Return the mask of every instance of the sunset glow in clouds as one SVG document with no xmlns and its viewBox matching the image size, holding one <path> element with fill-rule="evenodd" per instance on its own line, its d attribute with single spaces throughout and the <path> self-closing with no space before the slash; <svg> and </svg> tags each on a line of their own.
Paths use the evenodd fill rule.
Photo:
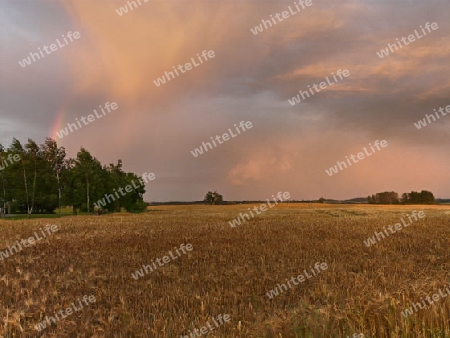
<svg viewBox="0 0 450 338">
<path fill-rule="evenodd" d="M 127 1 L 40 1 L 4 0 L 0 14 L 1 32 L 1 144 L 9 145 L 14 135 L 24 141 L 29 137 L 41 142 L 106 102 L 116 102 L 120 109 L 58 140 L 72 157 L 83 145 L 104 164 L 123 159 L 125 169 L 140 173 L 150 170 L 158 177 L 145 195 L 146 201 L 200 200 L 208 190 L 217 189 L 228 200 L 263 199 L 276 191 L 289 191 L 293 199 L 344 198 L 363 197 L 382 190 L 409 191 L 426 189 L 441 197 L 450 197 L 448 148 L 450 119 L 442 118 L 419 130 L 413 125 L 436 108 L 449 105 L 450 83 L 448 1 L 402 3 L 389 1 L 314 1 L 299 12 L 254 35 L 251 30 L 278 13 L 282 14 L 294 2 L 214 1 L 148 1 L 120 16 L 116 10 L 126 5 Z M 190 152 L 213 135 L 221 135 L 237 121 L 252 121 L 252 130 L 197 157 Z M 330 177 L 325 171 L 349 154 L 356 154 L 373 140 L 386 140 L 390 147 Z M 292 106 L 288 100 L 339 70 L 348 70 L 352 75 Z M 438 29 L 382 58 L 376 54 L 403 37 L 408 37 L 427 23 L 438 23 Z M 68 32 L 79 32 L 80 37 L 25 67 L 18 62 L 50 45 Z M 197 61 L 204 51 L 214 51 L 214 56 L 182 73 L 176 67 Z M 176 70 L 180 73 L 158 87 L 153 81 Z"/>
</svg>

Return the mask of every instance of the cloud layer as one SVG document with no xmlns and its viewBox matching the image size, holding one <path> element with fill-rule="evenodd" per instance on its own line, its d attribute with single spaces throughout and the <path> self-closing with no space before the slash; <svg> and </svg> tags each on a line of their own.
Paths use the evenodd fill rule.
<svg viewBox="0 0 450 338">
<path fill-rule="evenodd" d="M 8 145 L 14 135 L 25 141 L 28 136 L 40 143 L 53 132 L 58 116 L 62 119 L 61 127 L 109 101 L 117 102 L 119 110 L 59 141 L 73 157 L 82 145 L 106 164 L 121 158 L 127 170 L 138 172 L 155 172 L 157 179 L 147 186 L 146 200 L 199 200 L 210 189 L 217 189 L 228 199 L 264 199 L 279 191 L 289 191 L 294 199 L 331 198 L 348 198 L 367 195 L 383 190 L 395 190 L 400 193 L 414 189 L 428 189 L 443 197 L 450 197 L 450 184 L 447 178 L 450 117 L 444 117 L 419 131 L 412 124 L 437 108 L 450 104 L 449 56 L 450 50 L 448 14 L 450 3 L 443 1 L 410 1 L 406 4 L 388 1 L 313 1 L 313 5 L 256 35 L 249 30 L 294 4 L 289 2 L 141 1 L 142 5 L 119 17 L 116 11 L 126 1 L 5 1 L 6 10 L 1 13 L 0 88 L 2 131 L 0 142 Z M 347 155 L 353 154 L 377 139 L 389 141 L 386 149 L 331 177 L 324 172 Z M 220 135 L 242 120 L 253 122 L 254 128 L 196 158 L 189 152 L 216 135 Z M 69 31 L 80 31 L 81 38 L 25 68 L 17 62 Z M 293 107 L 287 100 L 340 69 L 349 69 L 351 76 Z M 427 22 L 438 22 L 439 29 L 381 60 L 376 53 L 403 36 L 407 36 Z M 152 82 L 180 64 L 184 64 L 204 50 L 214 50 L 216 57 L 159 87 Z"/>
</svg>

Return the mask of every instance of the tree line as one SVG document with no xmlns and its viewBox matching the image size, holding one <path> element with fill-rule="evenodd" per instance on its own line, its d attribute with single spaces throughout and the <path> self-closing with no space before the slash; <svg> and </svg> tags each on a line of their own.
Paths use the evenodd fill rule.
<svg viewBox="0 0 450 338">
<path fill-rule="evenodd" d="M 435 204 L 435 198 L 432 192 L 424 190 L 420 192 L 412 191 L 409 193 L 403 193 L 400 199 L 398 193 L 394 192 L 395 191 L 377 193 L 372 195 L 367 198 L 369 204 Z"/>
<path fill-rule="evenodd" d="M 54 139 L 46 138 L 44 144 L 39 145 L 30 138 L 24 145 L 18 139 L 13 138 L 11 145 L 6 148 L 0 144 L 0 208 L 7 213 L 27 213 L 29 216 L 34 213 L 53 213 L 57 208 L 60 214 L 62 206 L 72 206 L 74 215 L 78 211 L 91 212 L 95 202 L 115 188 L 128 185 L 139 178 L 136 174 L 129 172 L 124 172 L 122 168 L 122 162 L 119 158 L 116 164 L 103 165 L 84 148 L 80 149 L 75 159 L 67 158 L 65 148 L 59 147 Z M 128 211 L 143 210 L 147 207 L 143 200 L 144 186 L 139 187 L 105 206 L 109 212 L 120 211 L 122 207 Z"/>
</svg>

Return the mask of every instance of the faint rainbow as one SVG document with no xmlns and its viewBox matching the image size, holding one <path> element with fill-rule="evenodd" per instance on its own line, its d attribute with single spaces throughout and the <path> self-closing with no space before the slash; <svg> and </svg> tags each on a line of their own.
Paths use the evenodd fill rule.
<svg viewBox="0 0 450 338">
<path fill-rule="evenodd" d="M 63 123 L 65 122 L 66 112 L 66 108 L 67 106 L 65 102 L 64 102 L 58 110 L 49 136 L 57 141 L 60 140 L 56 133 L 63 129 Z"/>
</svg>

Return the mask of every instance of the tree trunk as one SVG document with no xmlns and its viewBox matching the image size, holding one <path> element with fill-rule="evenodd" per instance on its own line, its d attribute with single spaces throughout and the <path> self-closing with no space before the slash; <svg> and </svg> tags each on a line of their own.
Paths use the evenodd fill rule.
<svg viewBox="0 0 450 338">
<path fill-rule="evenodd" d="M 90 206 L 89 191 L 89 179 L 88 175 L 86 175 L 87 189 L 87 211 L 89 214 L 90 210 Z"/>
<path fill-rule="evenodd" d="M 5 179 L 5 175 L 4 171 L 2 171 L 2 175 L 3 195 L 3 207 L 2 214 L 5 218 L 6 210 L 6 194 Z"/>
<path fill-rule="evenodd" d="M 4 173 L 2 178 L 3 182 L 3 207 L 2 212 L 3 216 L 5 216 L 6 208 L 6 193 L 5 184 Z"/>
<path fill-rule="evenodd" d="M 36 189 L 37 171 L 36 164 L 36 160 L 35 158 L 34 169 L 34 173 L 33 186 L 33 190 L 31 206 L 31 211 L 33 211 L 35 207 L 35 195 Z"/>
<path fill-rule="evenodd" d="M 27 183 L 25 167 L 22 162 L 23 167 L 24 179 L 24 181 L 26 194 L 27 204 L 27 208 L 28 218 L 32 217 L 31 216 L 31 212 L 29 202 L 29 196 Z"/>
<path fill-rule="evenodd" d="M 59 172 L 58 170 L 56 174 L 58 189 L 58 203 L 59 213 L 59 217 L 61 217 L 61 190 L 60 179 Z"/>
</svg>

